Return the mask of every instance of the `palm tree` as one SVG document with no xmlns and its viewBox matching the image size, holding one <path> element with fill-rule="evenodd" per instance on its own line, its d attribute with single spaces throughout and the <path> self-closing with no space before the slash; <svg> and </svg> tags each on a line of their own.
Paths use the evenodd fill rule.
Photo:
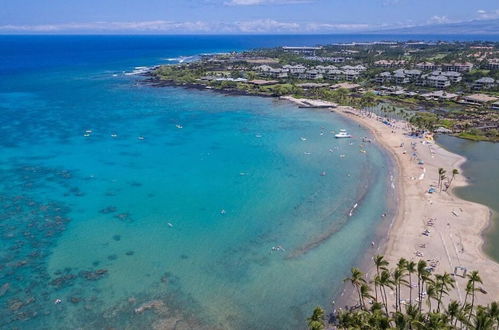
<svg viewBox="0 0 499 330">
<path fill-rule="evenodd" d="M 458 302 L 454 300 L 450 302 L 447 308 L 447 313 L 450 317 L 450 323 L 454 328 L 455 326 L 454 322 L 455 323 L 457 323 L 460 306 Z"/>
<path fill-rule="evenodd" d="M 393 280 L 392 282 L 391 277 L 389 271 L 385 269 L 384 271 L 383 269 L 379 276 L 379 283 L 382 294 L 383 299 L 384 301 L 385 311 L 387 316 L 389 315 L 388 310 L 388 304 L 386 291 L 386 287 L 391 288 L 392 288 Z"/>
<path fill-rule="evenodd" d="M 365 283 L 362 283 L 360 287 L 360 291 L 362 302 L 363 307 L 364 305 L 364 309 L 366 305 L 365 304 L 364 299 L 371 299 L 374 297 L 369 293 L 371 292 L 371 288 Z"/>
<path fill-rule="evenodd" d="M 468 318 L 468 322 L 470 321 L 474 305 L 475 299 L 475 292 L 477 291 L 476 284 L 477 283 L 483 284 L 481 277 L 479 275 L 478 271 L 472 271 L 471 273 L 467 275 L 468 279 L 468 283 L 470 284 L 471 288 L 472 301 L 471 304 L 471 311 L 469 314 Z"/>
<path fill-rule="evenodd" d="M 362 297 L 361 293 L 360 288 L 362 284 L 365 284 L 365 280 L 363 277 L 363 273 L 357 268 L 353 267 L 351 270 L 351 277 L 345 278 L 344 281 L 350 281 L 351 284 L 356 288 L 359 300 L 360 308 L 364 308 L 363 304 L 362 303 Z"/>
<path fill-rule="evenodd" d="M 325 327 L 324 314 L 324 310 L 320 307 L 316 307 L 313 312 L 312 316 L 307 319 L 308 323 L 308 328 L 311 330 L 323 330 Z"/>
<path fill-rule="evenodd" d="M 434 300 L 438 300 L 438 287 L 436 284 L 429 282 L 426 287 L 427 301 L 428 307 L 429 309 L 429 313 L 432 313 L 432 304 L 431 300 L 434 299 Z"/>
<path fill-rule="evenodd" d="M 422 260 L 419 260 L 417 266 L 418 286 L 418 297 L 419 301 L 418 302 L 419 309 L 421 312 L 422 304 L 422 295 L 424 286 L 425 278 L 426 278 L 428 273 L 426 261 Z"/>
<path fill-rule="evenodd" d="M 443 168 L 439 168 L 438 171 L 438 187 L 442 186 L 441 185 L 441 181 L 442 177 L 446 172 Z"/>
<path fill-rule="evenodd" d="M 409 261 L 406 265 L 406 269 L 408 273 L 409 277 L 409 299 L 411 306 L 412 304 L 412 277 L 411 275 L 416 272 L 416 263 L 413 261 Z"/>
<path fill-rule="evenodd" d="M 473 328 L 479 330 L 485 330 L 492 329 L 493 327 L 494 321 L 492 317 L 488 314 L 487 308 L 486 308 L 482 306 L 478 306 L 474 319 L 473 324 Z"/>
<path fill-rule="evenodd" d="M 380 271 L 381 270 L 385 270 L 387 265 L 389 264 L 388 261 L 385 260 L 383 255 L 376 255 L 373 259 L 374 263 L 376 267 L 376 276 L 379 277 Z M 378 301 L 378 280 L 377 282 L 375 278 L 374 285 L 375 283 L 375 300 Z"/>
<path fill-rule="evenodd" d="M 449 189 L 456 175 L 460 174 L 459 173 L 458 169 L 453 169 L 452 172 L 452 176 L 450 180 L 446 189 L 446 191 Z"/>
<path fill-rule="evenodd" d="M 440 290 L 438 301 L 437 310 L 437 312 L 440 312 L 440 307 L 444 293 L 448 294 L 447 290 L 450 288 L 454 288 L 455 287 L 454 283 L 455 283 L 454 277 L 453 279 L 450 274 L 446 272 L 445 271 L 443 275 L 436 275 L 436 281 L 438 284 L 437 286 Z"/>
<path fill-rule="evenodd" d="M 400 299 L 401 301 L 400 291 L 401 285 L 407 283 L 407 282 L 404 278 L 405 270 L 406 269 L 397 267 L 393 272 L 393 281 L 395 288 L 396 307 L 396 311 L 400 311 Z"/>
</svg>

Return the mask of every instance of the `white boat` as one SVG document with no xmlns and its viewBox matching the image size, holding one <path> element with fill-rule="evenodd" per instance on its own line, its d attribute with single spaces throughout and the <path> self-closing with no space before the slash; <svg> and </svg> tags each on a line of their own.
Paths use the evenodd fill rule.
<svg viewBox="0 0 499 330">
<path fill-rule="evenodd" d="M 340 128 L 340 132 L 337 134 L 335 134 L 335 137 L 338 138 L 351 138 L 352 136 L 345 131 L 347 130 L 341 129 Z"/>
</svg>

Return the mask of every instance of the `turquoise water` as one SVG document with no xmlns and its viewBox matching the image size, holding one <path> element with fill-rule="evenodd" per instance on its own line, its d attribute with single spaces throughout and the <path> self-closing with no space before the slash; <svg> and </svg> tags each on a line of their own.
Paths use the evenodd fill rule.
<svg viewBox="0 0 499 330">
<path fill-rule="evenodd" d="M 12 69 L 0 83 L 1 144 L 0 170 L 0 327 L 37 329 L 168 328 L 277 329 L 302 328 L 313 307 L 321 305 L 327 308 L 338 293 L 351 266 L 357 263 L 373 240 L 388 204 L 389 160 L 376 145 L 361 146 L 361 137 L 370 135 L 364 129 L 331 112 L 299 109 L 291 104 L 268 98 L 226 96 L 207 91 L 197 91 L 173 88 L 152 88 L 137 82 L 142 78 L 123 74 L 142 64 L 143 54 L 136 58 L 128 53 L 126 62 L 96 59 L 74 67 Z M 353 139 L 336 140 L 331 132 L 345 127 L 354 135 Z"/>
<path fill-rule="evenodd" d="M 497 165 L 499 161 L 499 144 L 488 142 L 476 142 L 449 136 L 439 136 L 437 142 L 450 151 L 464 156 L 468 160 L 462 165 L 463 171 L 462 175 L 468 178 L 470 185 L 456 189 L 457 195 L 465 199 L 486 205 L 492 210 L 492 221 L 490 227 L 485 233 L 485 238 L 486 242 L 484 248 L 489 255 L 499 262 L 499 200 L 497 196 L 499 195 L 499 169 Z"/>
</svg>

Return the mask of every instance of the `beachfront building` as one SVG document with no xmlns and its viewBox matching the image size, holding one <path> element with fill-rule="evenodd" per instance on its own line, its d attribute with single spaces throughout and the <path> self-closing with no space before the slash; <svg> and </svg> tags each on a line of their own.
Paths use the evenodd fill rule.
<svg viewBox="0 0 499 330">
<path fill-rule="evenodd" d="M 383 72 L 375 76 L 374 81 L 378 84 L 383 84 L 387 82 L 391 81 L 392 76 L 391 72 L 385 71 L 387 72 Z"/>
<path fill-rule="evenodd" d="M 322 79 L 323 77 L 323 76 L 319 71 L 314 69 L 309 69 L 311 70 L 307 70 L 303 73 L 299 74 L 299 78 L 301 79 L 314 80 Z"/>
<path fill-rule="evenodd" d="M 499 110 L 499 102 L 494 102 L 493 104 L 492 102 L 491 108 L 495 110 Z"/>
<path fill-rule="evenodd" d="M 298 77 L 301 74 L 306 73 L 304 72 L 308 69 L 305 66 L 301 65 L 286 65 L 282 68 L 288 72 L 289 72 L 290 76 Z"/>
<path fill-rule="evenodd" d="M 471 95 L 463 96 L 462 101 L 462 103 L 465 103 L 475 105 L 486 105 L 486 104 L 495 102 L 499 99 L 496 97 L 491 96 L 484 94 L 473 94 Z"/>
<path fill-rule="evenodd" d="M 325 73 L 324 77 L 329 80 L 343 80 L 344 78 L 344 74 L 342 70 L 334 69 L 332 70 L 330 70 L 326 73 Z"/>
<path fill-rule="evenodd" d="M 450 86 L 450 82 L 448 78 L 446 76 L 440 75 L 427 75 L 426 79 L 424 84 L 428 86 L 440 89 L 443 89 Z"/>
<path fill-rule="evenodd" d="M 285 53 L 291 53 L 310 56 L 315 56 L 317 51 L 322 49 L 322 47 L 294 47 L 284 46 L 282 48 Z"/>
<path fill-rule="evenodd" d="M 442 64 L 442 71 L 446 71 L 465 72 L 469 72 L 473 68 L 473 64 L 468 62 L 461 63 L 453 62 L 451 63 L 446 63 Z"/>
<path fill-rule="evenodd" d="M 343 71 L 344 76 L 344 80 L 351 81 L 357 80 L 360 76 L 360 74 L 358 71 L 352 70 L 347 70 Z"/>
<path fill-rule="evenodd" d="M 440 68 L 439 66 L 432 62 L 420 62 L 415 65 L 416 69 L 424 71 L 432 71 L 439 70 Z"/>
<path fill-rule="evenodd" d="M 288 77 L 288 73 L 287 70 L 281 69 L 272 69 L 270 70 L 265 72 L 265 75 L 269 77 L 274 78 L 283 79 Z"/>
<path fill-rule="evenodd" d="M 450 93 L 440 90 L 439 91 L 435 91 L 423 94 L 420 96 L 428 100 L 455 100 L 458 98 L 458 94 Z"/>
<path fill-rule="evenodd" d="M 473 88 L 477 90 L 485 89 L 489 89 L 494 87 L 495 85 L 495 81 L 493 78 L 487 77 L 482 77 L 474 82 L 473 84 Z"/>
</svg>

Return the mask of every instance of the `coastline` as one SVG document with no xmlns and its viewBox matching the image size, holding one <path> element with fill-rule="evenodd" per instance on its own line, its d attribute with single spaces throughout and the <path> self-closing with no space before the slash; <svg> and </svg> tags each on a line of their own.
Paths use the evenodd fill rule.
<svg viewBox="0 0 499 330">
<path fill-rule="evenodd" d="M 491 224 L 491 211 L 487 206 L 459 198 L 453 192 L 453 188 L 469 185 L 462 173 L 461 166 L 466 160 L 463 156 L 449 152 L 435 143 L 421 144 L 421 140 L 403 135 L 408 132 L 408 123 L 401 121 L 396 122 L 394 126 L 388 126 L 382 123 L 382 118 L 373 114 L 369 115 L 350 106 L 340 106 L 333 108 L 319 106 L 324 110 L 329 110 L 356 122 L 371 131 L 377 142 L 391 156 L 395 168 L 394 183 L 396 205 L 393 217 L 385 225 L 388 231 L 381 236 L 373 249 L 366 250 L 366 254 L 359 258 L 361 267 L 365 266 L 366 276 L 370 281 L 375 267 L 369 262 L 374 255 L 382 253 L 392 266 L 401 258 L 416 261 L 423 259 L 433 265 L 436 273 L 454 273 L 455 267 L 465 267 L 468 272 L 478 270 L 488 294 L 477 295 L 476 302 L 485 305 L 499 298 L 499 264 L 487 256 L 483 250 L 485 242 L 483 234 Z M 177 84 L 165 81 L 153 83 L 149 81 L 153 87 L 179 87 L 218 92 L 227 95 L 240 95 L 270 97 L 293 103 L 300 107 L 310 108 L 310 104 L 319 101 L 314 99 L 298 99 L 291 96 L 275 97 L 277 96 L 245 93 L 239 91 L 211 89 L 195 84 Z M 449 175 L 453 169 L 458 169 L 460 174 L 456 176 L 449 190 L 430 194 L 426 193 L 431 185 L 437 186 L 438 178 L 437 169 L 443 167 Z M 464 300 L 467 278 L 455 275 L 456 288 L 451 290 L 447 299 Z M 335 297 L 337 307 L 356 304 L 353 294 L 346 285 Z M 418 165 L 415 159 L 411 159 L 411 142 L 416 142 L 416 150 L 418 158 L 424 161 L 424 166 Z M 426 228 L 432 231 L 428 237 L 421 234 Z M 394 292 L 388 292 L 390 300 L 394 300 Z M 432 218 L 436 219 L 431 227 L 427 221 Z M 417 256 L 415 252 L 421 252 L 423 256 Z M 404 148 L 399 147 L 404 142 Z M 426 244 L 423 249 L 420 244 Z"/>
<path fill-rule="evenodd" d="M 488 304 L 499 297 L 499 279 L 496 274 L 499 270 L 499 264 L 487 256 L 483 250 L 485 242 L 483 234 L 490 224 L 491 210 L 484 205 L 464 200 L 453 194 L 453 188 L 468 185 L 465 176 L 457 175 L 449 190 L 431 194 L 427 193 L 430 184 L 436 186 L 438 181 L 438 168 L 442 167 L 449 173 L 455 168 L 461 172 L 461 165 L 467 160 L 463 157 L 450 152 L 434 143 L 422 145 L 421 140 L 403 135 L 408 131 L 406 122 L 398 122 L 393 126 L 384 125 L 376 115 L 369 115 L 353 108 L 340 106 L 333 111 L 351 119 L 369 129 L 376 138 L 377 142 L 391 154 L 398 171 L 395 188 L 398 202 L 397 212 L 389 227 L 385 243 L 380 245 L 372 255 L 381 254 L 393 265 L 402 257 L 416 261 L 420 259 L 429 260 L 436 265 L 435 270 L 438 274 L 447 272 L 452 274 L 457 266 L 466 267 L 468 271 L 478 270 L 481 276 L 488 294 L 477 296 L 477 303 Z M 463 301 L 465 294 L 466 279 L 456 275 L 456 289 L 451 291 L 449 298 Z M 416 142 L 415 151 L 419 159 L 424 160 L 424 165 L 418 165 L 416 160 L 412 158 L 411 142 Z M 375 268 L 371 265 L 367 270 L 368 278 Z M 422 232 L 426 229 L 430 230 L 430 236 L 423 236 Z M 431 218 L 435 218 L 433 226 L 429 226 L 427 221 Z M 416 251 L 422 252 L 422 257 L 417 257 Z M 355 298 L 351 297 L 348 301 L 352 302 Z M 420 244 L 426 244 L 423 249 Z M 404 142 L 404 147 L 399 146 Z"/>
</svg>

